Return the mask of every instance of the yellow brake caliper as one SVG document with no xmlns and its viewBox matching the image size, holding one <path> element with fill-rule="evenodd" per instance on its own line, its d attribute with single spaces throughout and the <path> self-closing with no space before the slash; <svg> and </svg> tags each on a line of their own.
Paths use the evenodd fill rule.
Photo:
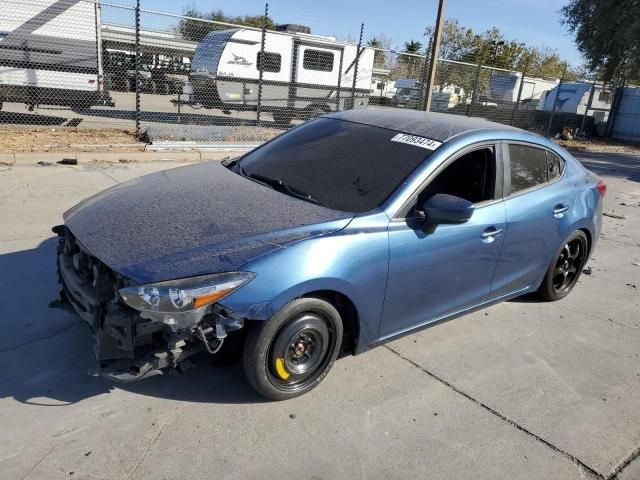
<svg viewBox="0 0 640 480">
<path fill-rule="evenodd" d="M 290 375 L 285 368 L 284 363 L 284 359 L 282 358 L 277 358 L 276 361 L 276 371 L 278 375 L 281 379 L 286 380 L 290 377 Z"/>
</svg>

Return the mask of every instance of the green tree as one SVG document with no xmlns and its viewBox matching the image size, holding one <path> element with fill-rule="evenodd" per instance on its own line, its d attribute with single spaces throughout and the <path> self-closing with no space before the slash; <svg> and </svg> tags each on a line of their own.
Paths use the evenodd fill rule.
<svg viewBox="0 0 640 480">
<path fill-rule="evenodd" d="M 376 37 L 374 37 L 368 41 L 367 44 L 368 47 L 376 49 L 374 52 L 374 67 L 379 68 L 385 68 L 387 61 L 386 52 L 382 50 L 384 48 L 381 40 Z"/>
<path fill-rule="evenodd" d="M 421 42 L 413 40 L 409 40 L 411 41 L 404 42 L 404 48 L 403 53 L 407 53 L 416 55 L 419 54 L 422 47 L 423 46 Z"/>
<path fill-rule="evenodd" d="M 636 0 L 572 0 L 560 11 L 564 17 L 563 22 L 575 36 L 575 40 L 579 50 L 584 56 L 590 69 L 598 73 L 602 81 L 620 83 L 626 80 L 640 80 L 640 3 Z"/>
<path fill-rule="evenodd" d="M 422 55 L 423 44 L 419 41 L 411 40 L 404 43 L 403 49 L 398 58 L 394 70 L 392 73 L 393 78 L 410 78 L 419 79 L 424 63 L 424 58 L 415 55 Z M 409 55 L 403 55 L 402 53 L 405 53 Z"/>
<path fill-rule="evenodd" d="M 176 31 L 185 39 L 197 42 L 201 41 L 209 32 L 226 29 L 230 27 L 208 22 L 213 21 L 260 28 L 265 24 L 265 19 L 264 15 L 252 15 L 230 16 L 225 15 L 222 10 L 214 10 L 208 13 L 202 12 L 194 7 L 189 7 L 184 12 L 184 16 L 190 18 L 182 18 L 176 27 Z M 266 17 L 266 25 L 268 29 L 274 29 L 277 25 L 271 18 Z"/>
</svg>

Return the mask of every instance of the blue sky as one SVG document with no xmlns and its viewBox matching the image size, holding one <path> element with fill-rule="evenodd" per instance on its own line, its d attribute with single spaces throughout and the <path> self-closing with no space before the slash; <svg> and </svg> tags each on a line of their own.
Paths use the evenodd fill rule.
<svg viewBox="0 0 640 480">
<path fill-rule="evenodd" d="M 300 23 L 310 26 L 313 33 L 345 37 L 357 38 L 361 21 L 365 23 L 365 40 L 382 32 L 392 39 L 394 48 L 401 45 L 405 40 L 414 39 L 425 42 L 423 34 L 425 27 L 434 24 L 437 11 L 437 0 L 371 1 L 355 0 L 317 0 L 313 1 L 287 0 L 270 0 L 270 15 L 280 23 Z M 567 1 L 559 0 L 447 0 L 445 16 L 459 21 L 462 25 L 469 26 L 476 30 L 486 30 L 496 25 L 507 38 L 522 41 L 533 46 L 554 48 L 574 66 L 582 61 L 571 36 L 560 22 L 559 10 Z M 213 2 L 209 0 L 141 0 L 142 8 L 180 13 L 190 4 L 204 11 L 220 9 L 229 14 L 258 14 L 264 11 L 264 0 L 221 0 Z M 115 3 L 134 5 L 136 0 L 115 0 Z"/>
</svg>

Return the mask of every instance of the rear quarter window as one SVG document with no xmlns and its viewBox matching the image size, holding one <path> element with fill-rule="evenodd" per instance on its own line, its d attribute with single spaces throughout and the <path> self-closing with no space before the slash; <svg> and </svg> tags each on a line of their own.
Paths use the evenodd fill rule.
<svg viewBox="0 0 640 480">
<path fill-rule="evenodd" d="M 564 161 L 556 155 L 552 153 L 547 151 L 547 160 L 548 180 L 552 181 L 558 178 L 562 175 L 564 168 Z"/>
</svg>

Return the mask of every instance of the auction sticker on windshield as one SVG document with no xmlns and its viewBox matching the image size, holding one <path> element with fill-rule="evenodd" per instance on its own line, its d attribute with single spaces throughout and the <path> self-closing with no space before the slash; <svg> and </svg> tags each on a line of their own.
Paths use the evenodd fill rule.
<svg viewBox="0 0 640 480">
<path fill-rule="evenodd" d="M 412 135 L 402 133 L 398 133 L 390 140 L 393 141 L 408 144 L 423 148 L 430 150 L 434 150 L 438 148 L 442 143 L 428 138 Z"/>
</svg>

